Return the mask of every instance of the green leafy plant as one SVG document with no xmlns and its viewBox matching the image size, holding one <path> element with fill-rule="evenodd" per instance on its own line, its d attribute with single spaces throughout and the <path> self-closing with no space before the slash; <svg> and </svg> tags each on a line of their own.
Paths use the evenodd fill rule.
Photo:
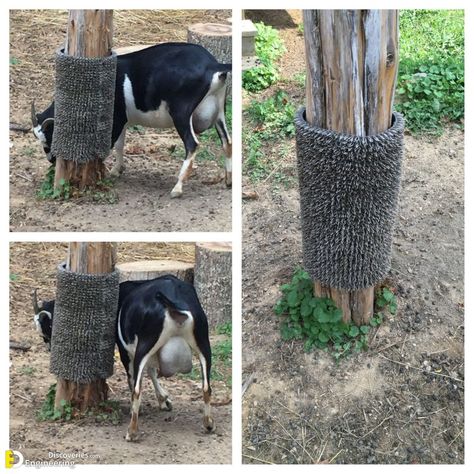
<svg viewBox="0 0 474 474">
<path fill-rule="evenodd" d="M 60 404 L 62 410 L 55 410 L 56 384 L 52 384 L 49 388 L 48 392 L 41 408 L 38 414 L 38 419 L 41 421 L 54 421 L 61 420 L 70 421 L 73 416 L 73 409 L 70 403 L 65 400 L 61 400 Z"/>
<path fill-rule="evenodd" d="M 279 89 L 274 95 L 265 100 L 261 101 L 253 100 L 247 110 L 248 114 L 259 127 L 258 133 L 262 139 L 273 139 L 277 136 L 286 137 L 290 137 L 294 136 L 295 132 L 294 118 L 295 114 L 295 107 L 292 103 L 287 93 Z"/>
<path fill-rule="evenodd" d="M 392 290 L 387 287 L 383 287 L 378 290 L 376 294 L 376 298 L 375 302 L 376 306 L 379 310 L 384 310 L 386 307 L 392 315 L 396 314 L 397 306 L 396 297 Z"/>
<path fill-rule="evenodd" d="M 97 422 L 101 423 L 117 425 L 121 423 L 122 413 L 119 402 L 112 400 L 105 400 L 107 401 L 100 402 L 97 408 L 88 411 L 88 415 L 92 416 L 95 420 Z"/>
<path fill-rule="evenodd" d="M 10 281 L 12 281 L 12 282 L 20 280 L 21 276 L 13 273 L 11 273 L 9 277 Z"/>
<path fill-rule="evenodd" d="M 18 370 L 19 373 L 24 375 L 31 376 L 35 374 L 37 370 L 35 367 L 27 366 L 23 366 L 22 368 L 21 366 Z"/>
<path fill-rule="evenodd" d="M 409 129 L 415 133 L 441 133 L 444 121 L 460 122 L 464 116 L 464 14 L 462 10 L 402 10 L 400 14 L 400 59 L 398 81 L 396 92 L 396 109 L 404 114 Z"/>
<path fill-rule="evenodd" d="M 84 417 L 92 417 L 96 422 L 105 423 L 110 423 L 115 425 L 121 423 L 121 411 L 119 401 L 108 400 L 100 403 L 96 408 L 90 409 L 86 412 L 82 413 L 69 402 L 65 400 L 60 400 L 61 410 L 55 410 L 56 384 L 52 384 L 49 389 L 45 399 L 37 415 L 38 420 L 43 421 L 69 421 Z"/>
<path fill-rule="evenodd" d="M 267 88 L 279 79 L 278 67 L 274 64 L 282 55 L 286 51 L 282 39 L 280 38 L 277 30 L 260 22 L 255 24 L 257 31 L 257 35 L 255 41 L 255 46 L 256 54 L 259 60 L 259 64 L 243 73 L 242 84 L 247 91 L 256 92 Z"/>
<path fill-rule="evenodd" d="M 318 298 L 313 295 L 313 283 L 307 272 L 297 269 L 292 278 L 291 282 L 281 286 L 282 297 L 277 303 L 274 308 L 275 313 L 283 318 L 281 326 L 281 335 L 284 340 L 297 339 L 304 339 L 304 349 L 309 352 L 316 347 L 328 351 L 337 360 L 352 353 L 367 349 L 367 336 L 370 330 L 370 326 L 376 326 L 381 323 L 380 317 L 372 318 L 369 325 L 356 326 L 342 321 L 342 312 L 330 298 Z"/>
<path fill-rule="evenodd" d="M 215 332 L 220 335 L 225 335 L 231 337 L 232 333 L 232 323 L 233 322 L 229 321 L 216 325 Z"/>
<path fill-rule="evenodd" d="M 66 200 L 70 198 L 72 194 L 72 188 L 69 182 L 63 178 L 59 181 L 57 189 L 54 185 L 55 171 L 55 166 L 51 165 L 48 170 L 40 188 L 37 193 L 37 197 L 41 199 L 62 199 Z"/>
</svg>

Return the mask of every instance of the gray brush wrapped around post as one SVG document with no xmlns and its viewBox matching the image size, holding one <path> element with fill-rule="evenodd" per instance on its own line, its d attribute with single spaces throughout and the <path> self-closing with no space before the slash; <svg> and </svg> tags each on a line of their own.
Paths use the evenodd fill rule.
<svg viewBox="0 0 474 474">
<path fill-rule="evenodd" d="M 116 325 L 119 291 L 119 276 L 117 271 L 106 274 L 80 274 L 66 270 L 64 263 L 58 266 L 57 275 L 57 291 L 52 333 L 51 354 L 51 372 L 60 378 L 82 383 L 88 383 L 97 379 L 105 379 L 113 374 Z"/>
<path fill-rule="evenodd" d="M 53 155 L 67 161 L 71 160 L 80 163 L 98 159 L 104 160 L 109 154 L 111 147 L 117 58 L 115 53 L 107 57 L 92 58 L 68 56 L 60 49 L 56 54 L 55 120 L 52 147 Z"/>
<path fill-rule="evenodd" d="M 385 132 L 372 136 L 353 136 L 311 126 L 306 120 L 304 107 L 297 112 L 295 121 L 298 169 L 299 178 L 304 267 L 312 278 L 334 288 L 348 290 L 356 290 L 372 286 L 385 277 L 389 270 L 394 222 L 397 214 L 403 152 L 403 137 L 404 121 L 401 114 L 394 112 L 391 127 Z"/>
</svg>

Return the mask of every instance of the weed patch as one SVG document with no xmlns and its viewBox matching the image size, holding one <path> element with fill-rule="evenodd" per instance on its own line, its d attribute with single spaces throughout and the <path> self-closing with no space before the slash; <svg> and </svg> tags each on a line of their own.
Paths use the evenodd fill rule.
<svg viewBox="0 0 474 474">
<path fill-rule="evenodd" d="M 375 327 L 381 324 L 383 319 L 382 310 L 388 306 L 391 312 L 396 312 L 396 303 L 394 294 L 387 288 L 382 289 L 377 295 L 376 304 L 379 310 L 370 321 L 368 325 L 357 326 L 353 324 L 342 321 L 342 312 L 330 298 L 323 298 L 315 297 L 313 293 L 313 283 L 307 272 L 297 269 L 290 283 L 281 286 L 282 296 L 273 309 L 275 313 L 283 318 L 281 326 L 281 335 L 283 340 L 299 339 L 304 340 L 304 350 L 309 352 L 315 348 L 323 349 L 328 352 L 337 360 L 347 356 L 367 349 L 368 335 L 371 327 Z"/>
</svg>

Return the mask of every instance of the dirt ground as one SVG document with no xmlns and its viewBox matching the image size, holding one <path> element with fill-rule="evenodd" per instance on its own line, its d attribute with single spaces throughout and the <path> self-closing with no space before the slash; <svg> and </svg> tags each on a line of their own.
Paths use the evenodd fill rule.
<svg viewBox="0 0 474 474">
<path fill-rule="evenodd" d="M 128 130 L 125 151 L 126 170 L 115 183 L 112 192 L 105 196 L 99 193 L 64 201 L 39 200 L 37 194 L 49 166 L 41 146 L 32 133 L 10 132 L 10 224 L 13 231 L 231 231 L 231 190 L 224 185 L 223 154 L 217 137 L 202 144 L 197 167 L 185 187 L 182 199 L 170 199 L 170 192 L 174 185 L 182 162 L 182 143 L 175 130 L 158 131 L 153 129 L 144 129 L 138 131 Z M 30 105 L 35 100 L 37 110 L 41 111 L 49 105 L 54 93 L 54 52 L 63 42 L 66 34 L 67 12 L 56 10 L 13 10 L 10 14 L 10 121 L 31 128 Z M 115 10 L 114 15 L 114 47 L 173 41 L 186 41 L 187 25 L 199 22 L 225 22 L 231 15 L 230 10 L 189 10 L 185 11 Z M 109 157 L 106 162 L 108 169 L 112 168 L 113 158 Z"/>
<path fill-rule="evenodd" d="M 87 456 L 77 463 L 130 464 L 141 463 L 168 464 L 218 464 L 231 462 L 231 389 L 224 381 L 216 380 L 212 381 L 213 393 L 212 411 L 217 425 L 215 434 L 206 434 L 201 424 L 203 403 L 200 382 L 183 376 L 161 380 L 173 401 L 173 412 L 160 412 L 150 379 L 146 378 L 139 420 L 139 443 L 129 443 L 124 439 L 129 421 L 130 400 L 125 372 L 117 354 L 114 375 L 108 380 L 111 400 L 118 401 L 120 409 L 120 423 L 114 424 L 110 421 L 97 421 L 90 417 L 67 422 L 38 421 L 37 416 L 50 386 L 56 380 L 49 372 L 49 352 L 34 327 L 31 294 L 33 288 L 38 288 L 38 297 L 46 300 L 54 298 L 56 265 L 64 259 L 67 253 L 67 243 L 13 243 L 10 247 L 10 340 L 31 344 L 31 349 L 25 352 L 10 350 L 10 448 L 20 451 L 29 461 L 47 461 L 49 452 L 58 452 L 70 455 L 76 453 Z M 158 244 L 118 244 L 118 262 L 127 261 L 170 258 L 194 262 L 194 245 Z M 211 334 L 211 346 L 222 336 Z"/>
<path fill-rule="evenodd" d="M 398 305 L 397 315 L 386 318 L 382 325 L 370 334 L 368 351 L 337 363 L 328 355 L 320 350 L 305 354 L 301 342 L 282 342 L 279 333 L 279 322 L 272 309 L 279 297 L 279 285 L 288 282 L 295 268 L 302 265 L 299 205 L 293 142 L 288 140 L 284 159 L 273 144 L 266 152 L 273 153 L 279 170 L 286 175 L 286 186 L 271 178 L 257 185 L 244 176 L 245 190 L 258 192 L 259 199 L 243 202 L 243 381 L 252 381 L 243 398 L 243 462 L 292 464 L 325 462 L 347 464 L 382 463 L 418 464 L 423 463 L 464 463 L 464 289 L 463 230 L 464 135 L 456 128 L 448 125 L 441 138 L 405 136 L 405 151 L 400 216 L 395 232 L 391 271 L 386 283 L 395 289 Z M 282 27 L 277 25 L 289 51 L 282 59 L 283 78 L 278 87 L 287 90 L 298 105 L 304 102 L 304 88 L 297 88 L 292 78 L 296 72 L 305 71 L 301 59 L 298 70 L 295 58 L 304 58 L 302 38 L 295 30 L 301 19 L 298 12 L 290 11 L 290 17 Z M 247 15 L 275 25 L 279 15 L 274 12 L 259 12 Z"/>
</svg>

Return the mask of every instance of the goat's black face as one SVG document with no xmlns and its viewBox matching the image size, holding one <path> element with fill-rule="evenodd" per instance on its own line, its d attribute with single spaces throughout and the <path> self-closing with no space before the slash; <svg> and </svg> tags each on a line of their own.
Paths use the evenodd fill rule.
<svg viewBox="0 0 474 474">
<path fill-rule="evenodd" d="M 33 132 L 35 136 L 40 142 L 48 160 L 51 164 L 55 164 L 56 158 L 51 154 L 51 149 L 54 127 L 54 101 L 45 111 L 39 114 L 35 112 L 34 104 L 32 104 L 31 111 L 31 116 L 33 128 Z"/>
<path fill-rule="evenodd" d="M 54 312 L 55 300 L 48 301 L 44 301 L 38 304 L 36 293 L 36 289 L 33 295 L 33 306 L 35 314 L 34 317 L 34 322 L 37 330 L 40 334 L 50 350 L 51 346 L 52 328 Z"/>
</svg>

